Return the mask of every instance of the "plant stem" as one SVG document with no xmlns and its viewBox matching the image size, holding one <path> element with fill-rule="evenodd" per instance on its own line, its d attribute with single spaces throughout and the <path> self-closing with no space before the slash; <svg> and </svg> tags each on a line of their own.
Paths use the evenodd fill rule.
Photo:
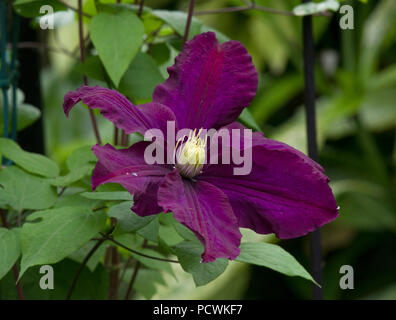
<svg viewBox="0 0 396 320">
<path fill-rule="evenodd" d="M 243 6 L 223 8 L 202 11 L 198 11 L 193 15 L 205 15 L 225 13 L 240 12 L 252 10 L 256 10 L 273 14 L 277 14 L 287 16 L 297 16 L 291 11 L 280 10 L 255 4 L 256 3 L 250 3 L 249 5 Z M 325 16 L 327 17 L 332 15 L 329 12 L 325 11 L 314 14 L 316 16 Z"/>
<path fill-rule="evenodd" d="M 136 261 L 136 262 L 133 274 L 129 284 L 128 287 L 124 300 L 129 300 L 130 295 L 135 281 L 137 277 L 138 272 L 141 266 L 141 263 L 138 261 Z M 143 248 L 146 247 L 148 241 L 145 239 L 142 245 Z"/>
<path fill-rule="evenodd" d="M 143 12 L 144 4 L 144 0 L 140 0 L 138 13 L 138 17 L 142 17 L 141 16 Z"/>
<path fill-rule="evenodd" d="M 190 0 L 189 7 L 189 9 L 184 33 L 182 45 L 184 46 L 184 45 L 188 39 L 191 23 L 194 10 L 195 0 Z"/>
<path fill-rule="evenodd" d="M 79 12 L 79 10 L 74 7 L 70 5 L 65 1 L 63 0 L 59 0 L 59 2 L 63 4 L 66 7 L 72 10 L 72 11 Z M 92 16 L 86 13 L 82 12 L 82 15 L 87 16 L 85 17 L 91 18 Z"/>
<path fill-rule="evenodd" d="M 16 282 L 16 288 L 19 300 L 24 300 L 24 295 L 22 286 L 20 281 L 18 281 L 19 275 L 17 264 L 15 263 L 12 268 L 14 278 Z M 0 216 L 2 223 L 2 224 L 5 228 L 9 229 L 6 218 L 5 212 L 1 209 L 0 210 Z"/>
<path fill-rule="evenodd" d="M 86 265 L 91 257 L 104 242 L 106 239 L 104 238 L 100 238 L 95 245 L 88 253 L 80 265 L 72 281 L 72 283 L 66 298 L 66 300 L 70 300 L 72 294 L 78 279 L 83 269 Z M 106 234 L 107 235 L 111 234 L 113 232 L 114 228 L 113 226 Z"/>
<path fill-rule="evenodd" d="M 80 59 L 83 64 L 85 60 L 85 49 L 83 33 L 82 10 L 82 0 L 78 0 L 78 21 L 79 37 L 80 55 Z M 91 121 L 96 139 L 97 143 L 101 145 L 101 140 L 96 120 L 93 110 L 89 109 L 89 112 Z M 88 80 L 86 76 L 87 75 L 83 75 L 83 81 L 84 85 L 88 85 Z"/>
<path fill-rule="evenodd" d="M 114 145 L 117 146 L 118 144 L 119 129 L 115 126 L 114 127 L 114 131 L 113 135 L 114 141 Z"/>
<path fill-rule="evenodd" d="M 103 238 L 112 242 L 125 249 L 137 255 L 138 255 L 155 260 L 156 260 L 173 263 L 179 263 L 179 261 L 170 259 L 156 257 L 145 254 L 134 250 L 122 244 L 113 238 L 112 239 L 111 235 L 106 235 L 102 233 L 99 234 L 101 234 Z"/>
<path fill-rule="evenodd" d="M 124 300 L 129 300 L 130 296 L 133 286 L 134 283 L 137 277 L 138 272 L 141 266 L 141 263 L 138 261 L 136 261 L 136 262 L 133 274 L 132 275 L 131 280 L 128 286 L 126 294 Z"/>
<path fill-rule="evenodd" d="M 306 128 L 307 132 L 308 152 L 309 157 L 318 162 L 318 153 L 316 137 L 317 136 L 316 129 L 315 91 L 314 64 L 314 49 L 312 25 L 312 16 L 305 16 L 303 19 L 303 45 L 304 67 L 305 93 Z M 319 284 L 322 284 L 322 271 L 321 264 L 322 260 L 321 249 L 321 243 L 320 228 L 310 235 L 311 258 L 311 262 L 313 277 Z M 313 299 L 317 300 L 321 300 L 323 297 L 322 289 L 315 285 L 313 285 Z M 310 0 L 302 0 L 303 3 L 310 2 Z"/>
<path fill-rule="evenodd" d="M 118 248 L 114 246 L 110 248 L 111 256 L 111 264 L 112 268 L 110 272 L 109 290 L 108 299 L 111 300 L 118 300 L 119 277 L 119 271 L 117 267 L 119 263 L 119 259 Z"/>
</svg>

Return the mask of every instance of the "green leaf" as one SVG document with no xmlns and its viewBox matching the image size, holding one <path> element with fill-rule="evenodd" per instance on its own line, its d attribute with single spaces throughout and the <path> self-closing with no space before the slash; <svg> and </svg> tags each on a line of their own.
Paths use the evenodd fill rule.
<svg viewBox="0 0 396 320">
<path fill-rule="evenodd" d="M 128 97 L 134 99 L 151 99 L 154 90 L 156 86 L 164 80 L 154 59 L 145 53 L 138 53 L 125 73 L 120 83 L 119 87 L 119 91 L 124 94 Z"/>
<path fill-rule="evenodd" d="M 56 208 L 68 206 L 85 206 L 91 208 L 91 209 L 98 208 L 103 206 L 103 202 L 100 200 L 90 199 L 83 197 L 82 197 L 80 193 L 70 194 L 65 194 L 69 191 L 67 189 L 64 194 L 60 197 L 58 197 L 56 204 L 55 203 L 54 208 Z"/>
<path fill-rule="evenodd" d="M 55 188 L 51 186 L 48 179 L 46 179 L 31 175 L 20 169 L 14 166 L 10 166 L 0 171 L 0 180 L 3 187 L 0 187 L 0 203 L 4 203 L 9 205 L 16 210 L 19 211 L 23 209 L 45 209 L 51 207 L 55 202 L 57 198 L 57 194 Z"/>
<path fill-rule="evenodd" d="M 160 272 L 156 270 L 148 269 L 141 269 L 138 276 L 135 281 L 134 287 L 138 293 L 142 294 L 146 299 L 151 299 L 157 291 L 156 284 L 166 285 L 166 284 Z M 131 278 L 133 270 L 131 269 L 126 272 L 125 277 L 129 281 Z"/>
<path fill-rule="evenodd" d="M 105 13 L 100 13 L 93 18 L 90 25 L 91 37 L 94 45 L 98 52 L 100 58 L 109 76 L 117 88 L 122 77 L 141 46 L 143 41 L 144 29 L 143 25 L 139 18 L 132 11 L 122 11 L 115 14 Z"/>
<path fill-rule="evenodd" d="M 127 201 L 116 205 L 112 206 L 107 213 L 109 217 L 116 218 L 118 222 L 117 227 L 123 232 L 134 232 L 144 227 L 149 224 L 152 220 L 157 217 L 154 215 L 143 217 L 138 216 L 138 215 L 130 210 L 133 205 L 133 201 Z"/>
<path fill-rule="evenodd" d="M 66 164 L 69 170 L 71 171 L 87 164 L 92 162 L 96 162 L 97 159 L 91 149 L 93 147 L 89 146 L 83 146 L 73 151 L 69 156 L 66 161 Z"/>
<path fill-rule="evenodd" d="M 72 253 L 84 245 L 104 227 L 106 218 L 104 212 L 94 212 L 88 207 L 63 207 L 59 208 L 36 212 L 30 216 L 23 226 L 20 234 L 22 256 L 20 278 L 29 267 L 42 264 L 50 264 L 58 262 Z M 39 222 L 33 222 L 39 219 Z"/>
<path fill-rule="evenodd" d="M 106 200 L 132 200 L 132 196 L 129 192 L 125 191 L 115 191 L 113 192 L 85 192 L 81 193 L 81 197 L 82 196 L 89 199 Z"/>
<path fill-rule="evenodd" d="M 266 267 L 289 276 L 298 276 L 316 283 L 310 274 L 298 262 L 294 257 L 278 245 L 266 243 L 242 243 L 240 247 L 241 252 L 236 261 L 248 263 Z"/>
<path fill-rule="evenodd" d="M 43 14 L 40 13 L 40 8 L 44 5 L 50 5 L 53 9 L 54 11 L 67 10 L 67 9 L 63 4 L 56 0 L 18 0 L 14 1 L 14 6 L 15 10 L 19 15 L 30 18 L 43 15 Z"/>
<path fill-rule="evenodd" d="M 197 286 L 201 286 L 206 284 L 217 278 L 219 276 L 224 272 L 228 264 L 228 259 L 218 259 L 214 262 L 202 263 L 201 260 L 201 255 L 204 249 L 201 243 L 193 241 L 184 241 L 173 248 L 174 253 L 177 257 L 183 269 L 187 272 L 192 274 L 194 281 Z"/>
<path fill-rule="evenodd" d="M 5 276 L 12 267 L 14 265 L 20 254 L 19 238 L 16 230 L 14 229 L 9 230 L 5 228 L 0 228 L 0 258 L 1 256 L 0 263 L 0 280 Z"/>
<path fill-rule="evenodd" d="M 188 228 L 175 219 L 173 219 L 172 224 L 176 231 L 180 236 L 186 240 L 192 241 L 199 242 L 199 241 L 195 234 Z"/>
<path fill-rule="evenodd" d="M 0 138 L 0 154 L 9 159 L 13 161 L 13 162 L 27 171 L 35 174 L 47 177 L 56 177 L 59 173 L 59 169 L 56 163 L 51 160 L 43 155 L 27 152 L 21 149 L 17 143 L 9 139 Z"/>
<path fill-rule="evenodd" d="M 137 232 L 139 235 L 146 239 L 157 243 L 158 242 L 159 232 L 159 222 L 158 215 L 156 215 L 147 225 L 142 228 L 140 228 Z"/>
<path fill-rule="evenodd" d="M 161 270 L 167 272 L 172 275 L 174 274 L 170 262 L 162 261 L 145 257 L 137 254 L 131 253 L 132 256 L 141 263 L 148 268 L 161 271 Z M 144 254 L 155 257 L 160 258 L 166 258 L 166 257 L 158 252 L 151 249 L 146 248 L 135 250 L 137 251 Z"/>
<path fill-rule="evenodd" d="M 301 4 L 293 8 L 293 13 L 298 16 L 303 16 L 310 15 L 323 12 L 329 10 L 334 11 L 334 12 L 338 11 L 340 5 L 338 1 L 336 0 L 326 0 L 318 3 L 312 2 Z"/>
<path fill-rule="evenodd" d="M 51 184 L 55 186 L 67 186 L 75 182 L 80 180 L 86 176 L 91 174 L 93 169 L 93 165 L 92 164 L 88 164 L 81 167 L 75 169 L 68 173 L 67 175 L 58 177 L 50 180 Z"/>
<path fill-rule="evenodd" d="M 248 109 L 246 108 L 245 108 L 240 115 L 238 120 L 242 123 L 249 128 L 259 131 L 261 131 L 260 127 L 259 126 Z"/>
<path fill-rule="evenodd" d="M 93 254 L 90 258 L 86 264 L 90 271 L 94 272 L 101 260 L 105 255 L 106 250 L 107 248 L 107 244 L 103 243 Z M 79 263 L 82 263 L 85 258 L 92 248 L 96 245 L 96 241 L 90 241 L 82 247 L 68 256 L 68 258 L 69 258 Z"/>
<path fill-rule="evenodd" d="M 81 62 L 77 63 L 75 67 L 75 70 L 83 75 L 85 75 L 90 78 L 101 81 L 106 82 L 106 72 L 100 59 L 99 56 L 89 56 L 83 63 Z"/>
</svg>

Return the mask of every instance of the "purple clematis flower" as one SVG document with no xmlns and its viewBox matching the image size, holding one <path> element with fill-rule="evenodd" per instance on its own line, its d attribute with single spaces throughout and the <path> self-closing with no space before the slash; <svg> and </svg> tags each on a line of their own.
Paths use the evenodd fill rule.
<svg viewBox="0 0 396 320">
<path fill-rule="evenodd" d="M 241 237 L 239 227 L 249 228 L 261 234 L 275 233 L 278 238 L 292 238 L 304 235 L 335 219 L 339 213 L 331 190 L 328 185 L 329 180 L 321 166 L 299 151 L 283 143 L 266 138 L 262 133 L 254 132 L 251 147 L 252 156 L 252 169 L 249 175 L 233 175 L 234 164 L 210 164 L 191 167 L 176 162 L 176 166 L 167 164 L 146 164 L 144 153 L 149 142 L 141 141 L 126 149 L 118 150 L 108 144 L 104 146 L 96 145 L 92 148 L 98 160 L 92 176 L 92 185 L 94 189 L 99 185 L 110 182 L 122 184 L 134 197 L 133 211 L 142 216 L 157 214 L 163 211 L 173 212 L 176 219 L 192 230 L 204 245 L 203 262 L 209 262 L 221 257 L 234 259 L 238 256 Z M 250 56 L 243 45 L 235 40 L 219 44 L 214 33 L 208 32 L 195 37 L 185 45 L 172 67 L 168 68 L 169 78 L 155 89 L 152 103 L 134 106 L 122 95 L 116 91 L 100 87 L 83 86 L 65 95 L 63 108 L 67 116 L 73 106 L 80 101 L 92 108 L 98 108 L 103 116 L 128 133 L 138 132 L 144 134 L 147 130 L 156 128 L 166 132 L 167 121 L 174 121 L 177 128 L 243 130 L 243 126 L 235 121 L 245 107 L 249 105 L 257 90 L 258 75 Z M 197 140 L 190 140 L 181 146 L 187 148 L 187 143 L 197 146 Z M 196 149 L 198 159 L 201 155 L 199 145 Z M 242 151 L 245 147 L 241 140 L 239 146 Z"/>
</svg>

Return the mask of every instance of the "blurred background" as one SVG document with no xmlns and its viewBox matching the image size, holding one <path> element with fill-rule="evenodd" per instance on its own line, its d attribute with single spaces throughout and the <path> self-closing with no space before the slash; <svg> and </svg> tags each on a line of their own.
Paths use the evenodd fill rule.
<svg viewBox="0 0 396 320">
<path fill-rule="evenodd" d="M 331 186 L 341 209 L 339 219 L 322 229 L 322 243 L 324 262 L 324 298 L 329 299 L 396 299 L 396 1 L 392 0 L 341 1 L 352 6 L 354 10 L 354 30 L 341 30 L 339 23 L 342 13 L 333 13 L 329 16 L 314 16 L 314 21 L 318 138 L 320 161 L 331 181 Z M 44 152 L 59 163 L 63 163 L 70 152 L 78 147 L 96 143 L 85 108 L 75 108 L 71 121 L 64 116 L 62 106 L 64 93 L 81 86 L 81 65 L 78 61 L 78 27 L 74 11 L 56 12 L 55 30 L 40 30 L 37 19 L 21 18 L 21 37 L 19 45 L 20 76 L 18 96 L 30 113 L 26 113 L 29 119 L 37 119 L 32 125 L 19 132 L 18 141 L 27 151 Z M 305 120 L 303 106 L 304 95 L 301 18 L 252 10 L 240 12 L 195 16 L 207 26 L 215 28 L 229 38 L 240 41 L 247 47 L 260 74 L 260 81 L 257 95 L 249 109 L 253 118 L 247 120 L 268 137 L 285 142 L 306 153 Z M 196 289 L 190 275 L 176 268 L 177 280 L 170 276 L 164 276 L 167 286 L 158 285 L 152 293 L 152 298 L 179 299 L 191 298 L 202 299 L 310 299 L 312 287 L 303 280 L 287 277 L 267 269 L 232 262 L 227 271 L 212 283 Z M 305 237 L 279 243 L 309 270 L 309 238 Z M 166 76 L 166 67 L 173 63 L 174 50 L 156 45 L 153 50 L 159 72 L 151 82 L 160 83 Z M 244 1 L 232 0 L 197 0 L 195 12 L 244 5 Z M 145 5 L 158 9 L 188 11 L 188 1 L 163 0 L 146 0 Z M 341 290 L 339 285 L 341 265 L 350 265 L 354 268 L 355 290 Z M 301 1 L 289 0 L 257 0 L 257 4 L 290 12 Z M 114 136 L 111 123 L 98 116 L 98 121 L 103 141 L 111 142 Z M 134 102 L 146 101 L 151 96 L 152 88 L 134 78 L 135 90 L 145 91 Z M 92 1 L 84 1 L 84 12 L 92 10 Z M 96 75 L 90 75 L 90 85 L 104 83 L 92 79 Z M 41 110 L 28 109 L 32 105 Z M 76 1 L 66 1 L 75 6 Z M 88 55 L 96 54 L 88 49 Z"/>
</svg>

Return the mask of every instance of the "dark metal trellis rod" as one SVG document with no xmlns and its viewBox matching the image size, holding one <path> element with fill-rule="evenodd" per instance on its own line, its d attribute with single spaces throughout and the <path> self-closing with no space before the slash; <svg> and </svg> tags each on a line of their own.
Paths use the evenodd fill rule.
<svg viewBox="0 0 396 320">
<path fill-rule="evenodd" d="M 315 101 L 315 89 L 314 66 L 314 46 L 313 39 L 312 16 L 305 16 L 303 19 L 303 47 L 304 69 L 305 93 L 306 128 L 307 132 L 308 152 L 309 157 L 318 162 L 318 154 L 317 145 Z M 311 260 L 311 266 L 313 277 L 319 284 L 322 284 L 322 269 L 321 264 L 322 260 L 321 251 L 321 241 L 320 228 L 310 234 Z M 323 298 L 322 289 L 315 285 L 313 285 L 313 299 L 318 300 Z M 302 0 L 303 4 L 311 1 L 309 0 Z"/>
</svg>

